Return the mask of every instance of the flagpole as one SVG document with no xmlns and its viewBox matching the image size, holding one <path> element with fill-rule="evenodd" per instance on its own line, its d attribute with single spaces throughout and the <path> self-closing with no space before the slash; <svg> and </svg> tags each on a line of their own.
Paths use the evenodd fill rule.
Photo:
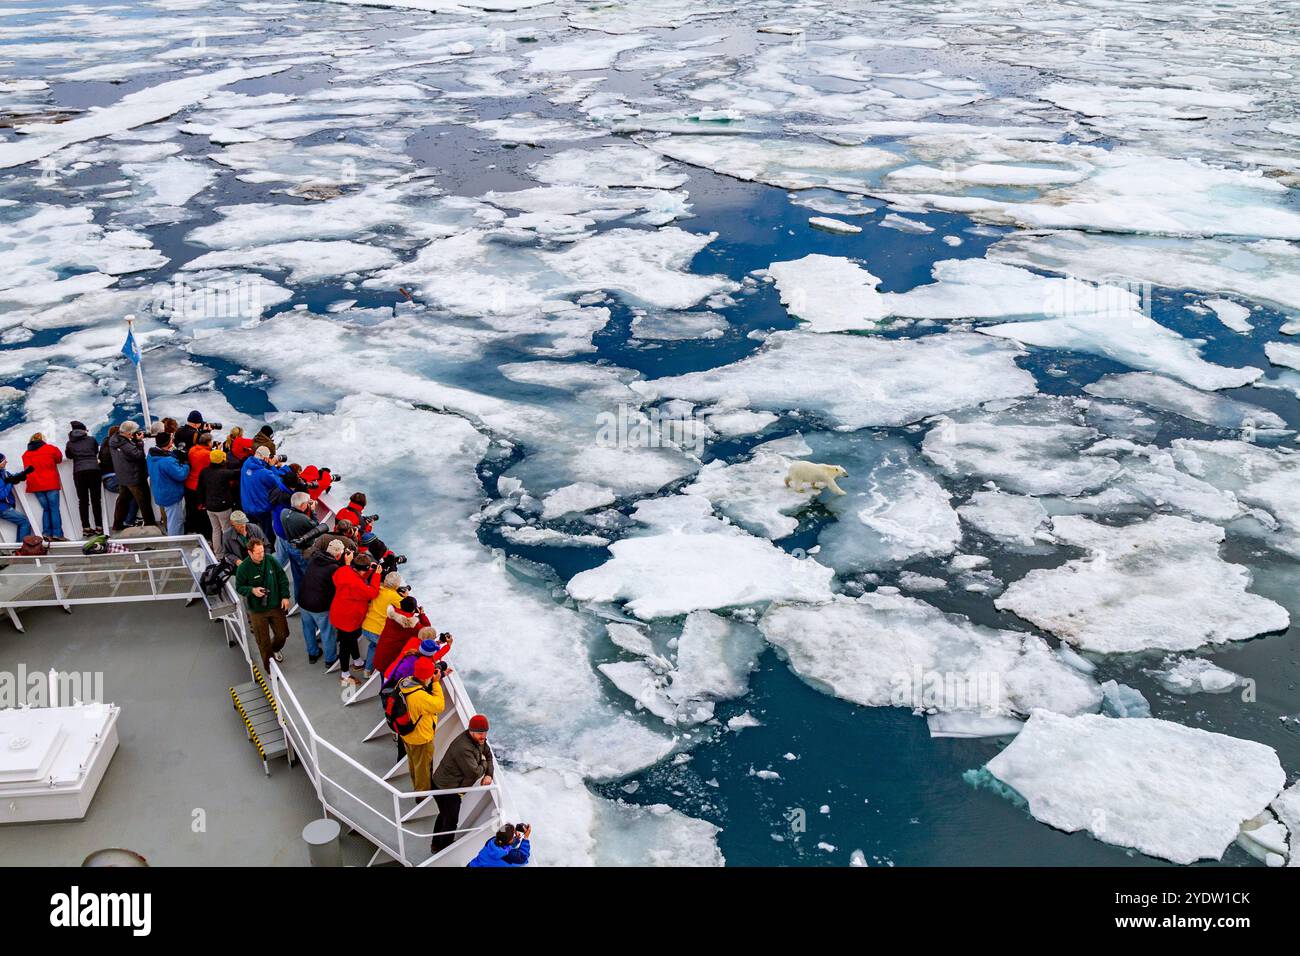
<svg viewBox="0 0 1300 956">
<path fill-rule="evenodd" d="M 139 397 L 144 419 L 144 430 L 147 434 L 152 424 L 142 370 L 142 350 L 139 350 L 138 342 L 136 342 L 136 348 L 141 358 L 134 363 Z M 134 314 L 128 314 L 126 318 L 130 337 L 134 342 L 134 324 L 135 318 Z"/>
</svg>

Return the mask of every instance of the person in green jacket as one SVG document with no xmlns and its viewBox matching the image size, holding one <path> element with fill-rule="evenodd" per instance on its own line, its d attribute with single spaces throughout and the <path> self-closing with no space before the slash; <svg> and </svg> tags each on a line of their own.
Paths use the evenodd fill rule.
<svg viewBox="0 0 1300 956">
<path fill-rule="evenodd" d="M 283 660 L 282 650 L 289 635 L 287 612 L 290 606 L 290 590 L 288 577 L 284 569 L 274 556 L 267 554 L 264 541 L 255 538 L 248 541 L 248 559 L 240 563 L 235 575 L 236 591 L 245 598 L 251 627 L 259 648 L 264 673 L 269 672 L 270 659 Z"/>
</svg>

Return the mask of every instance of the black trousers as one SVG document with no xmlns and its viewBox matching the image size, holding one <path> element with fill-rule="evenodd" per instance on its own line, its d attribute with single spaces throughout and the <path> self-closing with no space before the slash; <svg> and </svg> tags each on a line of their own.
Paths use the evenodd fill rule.
<svg viewBox="0 0 1300 956">
<path fill-rule="evenodd" d="M 83 528 L 103 527 L 102 484 L 101 486 L 102 475 L 99 469 L 74 472 L 74 483 L 77 495 L 80 520 Z M 94 524 L 89 521 L 91 506 L 93 506 Z"/>
<path fill-rule="evenodd" d="M 431 846 L 432 852 L 436 853 L 450 845 L 455 840 L 455 834 L 450 831 L 455 831 L 458 827 L 462 798 L 462 794 L 446 794 L 433 797 L 439 809 L 439 813 L 435 823 Z"/>
<path fill-rule="evenodd" d="M 130 499 L 134 498 L 137 504 L 139 517 L 147 524 L 157 524 L 157 517 L 155 513 L 148 485 L 143 483 L 139 485 L 120 485 L 115 511 L 113 525 L 114 530 L 122 530 Z"/>
<path fill-rule="evenodd" d="M 186 533 L 207 535 L 211 534 L 211 526 L 206 511 L 201 509 L 202 500 L 199 490 L 184 489 L 185 512 L 184 527 Z"/>
</svg>

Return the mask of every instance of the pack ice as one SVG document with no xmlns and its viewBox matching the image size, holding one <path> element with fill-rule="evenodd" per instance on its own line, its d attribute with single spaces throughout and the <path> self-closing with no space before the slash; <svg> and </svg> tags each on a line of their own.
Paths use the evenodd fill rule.
<svg viewBox="0 0 1300 956">
<path fill-rule="evenodd" d="M 1017 348 L 967 333 L 950 333 L 911 339 L 885 340 L 854 335 L 806 335 L 794 331 L 771 334 L 761 351 L 729 366 L 638 383 L 635 388 L 650 397 L 676 397 L 698 402 L 717 401 L 736 395 L 746 395 L 752 407 L 774 411 L 803 410 L 819 415 L 836 428 L 852 430 L 874 425 L 902 425 L 945 410 L 960 408 L 990 399 L 1029 394 L 1036 390 L 1032 375 L 1016 366 Z"/>
<path fill-rule="evenodd" d="M 626 609 L 642 620 L 681 615 L 698 609 L 720 609 L 762 604 L 776 600 L 815 601 L 830 599 L 831 570 L 813 561 L 799 559 L 714 517 L 709 499 L 698 495 L 681 495 L 640 502 L 632 516 L 646 528 L 609 546 L 612 557 L 601 566 L 576 574 L 567 584 L 568 593 L 577 600 L 587 602 L 625 602 Z"/>
<path fill-rule="evenodd" d="M 1086 829 L 1098 840 L 1183 864 L 1220 857 L 1237 836 L 1242 823 L 1263 811 L 1285 785 L 1285 774 L 1272 747 L 1157 719 L 1115 719 L 1093 714 L 1071 716 L 1042 710 L 1034 712 L 1020 734 L 986 766 L 988 771 L 1026 800 L 1033 817 L 1068 833 Z"/>
<path fill-rule="evenodd" d="M 1176 651 L 1249 638 L 1288 627 L 1290 618 L 1283 606 L 1246 590 L 1252 579 L 1247 568 L 1223 560 L 1218 552 L 1225 535 L 1221 527 L 1170 515 L 1158 515 L 1147 520 L 1120 527 L 1105 525 L 1080 516 L 1063 516 L 1052 519 L 1052 532 L 1060 542 L 1084 549 L 1088 557 L 1071 560 L 1056 569 L 1035 569 L 1011 585 L 993 602 L 1081 649 L 1110 653 L 1152 649 Z"/>
<path fill-rule="evenodd" d="M 1102 697 L 1096 682 L 1064 662 L 1042 639 L 1024 632 L 992 629 L 940 610 L 920 600 L 881 589 L 855 599 L 839 596 L 823 604 L 778 604 L 768 609 L 758 624 L 765 637 L 788 657 L 791 668 L 812 686 L 863 706 L 898 706 L 934 712 L 971 712 L 989 716 L 1024 716 L 1036 707 L 1073 714 L 1097 709 Z"/>
</svg>

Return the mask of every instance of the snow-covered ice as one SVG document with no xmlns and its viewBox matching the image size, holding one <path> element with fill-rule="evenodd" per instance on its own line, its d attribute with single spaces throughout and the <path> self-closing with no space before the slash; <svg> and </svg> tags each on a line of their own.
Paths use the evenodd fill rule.
<svg viewBox="0 0 1300 956">
<path fill-rule="evenodd" d="M 1237 836 L 1241 823 L 1257 815 L 1277 796 L 1286 779 L 1275 750 L 1265 745 L 1156 719 L 1122 720 L 1091 714 L 1072 716 L 1045 711 L 1036 711 L 1014 741 L 987 764 L 987 770 L 1025 799 L 1034 818 L 1066 832 L 1086 830 L 1099 840 L 1186 865 L 1201 859 L 1218 859 Z"/>
<path fill-rule="evenodd" d="M 998 608 L 1008 610 L 1081 649 L 1110 653 L 1150 649 L 1175 651 L 1245 639 L 1288 627 L 1289 615 L 1281 605 L 1247 590 L 1251 581 L 1248 569 L 1221 559 L 1218 549 L 1225 536 L 1221 527 L 1174 516 L 1163 515 L 1122 527 L 1104 525 L 1080 516 L 1061 516 L 1052 520 L 1052 533 L 1059 541 L 1085 550 L 1088 555 L 1052 569 L 1036 569 L 1011 584 L 994 602 Z"/>
</svg>

